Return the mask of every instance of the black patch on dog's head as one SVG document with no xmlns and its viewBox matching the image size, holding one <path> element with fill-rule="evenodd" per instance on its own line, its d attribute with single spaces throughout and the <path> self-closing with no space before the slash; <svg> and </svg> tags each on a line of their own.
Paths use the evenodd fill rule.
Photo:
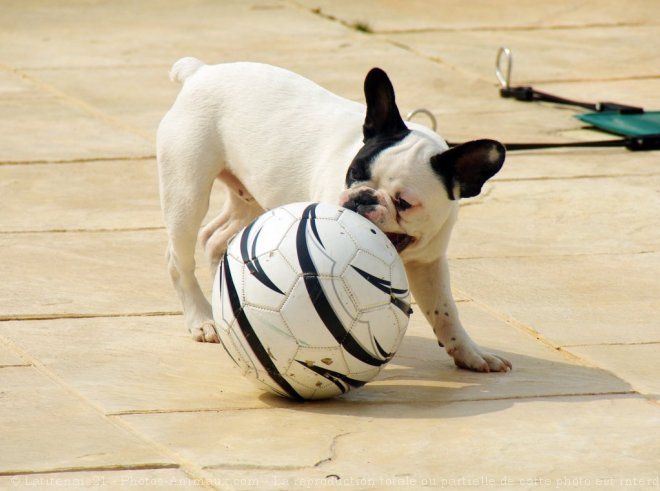
<svg viewBox="0 0 660 491">
<path fill-rule="evenodd" d="M 363 138 L 364 146 L 360 149 L 349 167 L 346 178 L 346 186 L 349 187 L 355 182 L 371 180 L 371 164 L 378 154 L 387 148 L 393 146 L 407 136 L 410 132 L 400 115 L 395 99 L 394 89 L 388 77 L 384 71 L 378 68 L 372 68 L 365 78 L 364 89 L 367 106 L 366 116 L 363 126 Z"/>
<path fill-rule="evenodd" d="M 463 143 L 431 158 L 431 164 L 433 169 L 443 182 L 445 186 L 450 199 L 465 198 L 476 196 L 480 193 L 483 184 L 500 170 L 505 160 L 505 147 L 498 141 L 484 139 Z M 458 186 L 460 196 L 455 196 L 454 190 Z"/>
<path fill-rule="evenodd" d="M 371 164 L 380 153 L 384 150 L 395 145 L 408 135 L 409 131 L 391 135 L 371 138 L 365 142 L 364 146 L 357 153 L 350 165 L 346 177 L 346 187 L 350 187 L 354 183 L 368 181 L 371 179 Z"/>
</svg>

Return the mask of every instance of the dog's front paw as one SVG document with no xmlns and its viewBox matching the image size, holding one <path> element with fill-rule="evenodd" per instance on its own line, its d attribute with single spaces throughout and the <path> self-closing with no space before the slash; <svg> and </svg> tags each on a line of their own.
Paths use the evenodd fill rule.
<svg viewBox="0 0 660 491">
<path fill-rule="evenodd" d="M 497 355 L 481 352 L 476 345 L 469 343 L 456 345 L 447 348 L 448 354 L 453 358 L 456 365 L 461 368 L 479 372 L 509 372 L 512 368 L 512 364 L 507 360 Z"/>
<path fill-rule="evenodd" d="M 191 329 L 191 334 L 194 340 L 199 342 L 216 343 L 220 342 L 217 334 L 215 330 L 214 323 L 211 319 L 203 323 L 199 326 L 195 328 Z"/>
</svg>

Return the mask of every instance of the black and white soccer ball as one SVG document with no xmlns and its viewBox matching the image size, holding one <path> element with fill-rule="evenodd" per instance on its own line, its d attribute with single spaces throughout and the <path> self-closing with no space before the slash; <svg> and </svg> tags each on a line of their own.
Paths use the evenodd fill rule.
<svg viewBox="0 0 660 491">
<path fill-rule="evenodd" d="M 280 395 L 301 400 L 333 397 L 363 385 L 374 378 L 395 353 L 404 335 L 411 312 L 409 286 L 402 261 L 386 235 L 367 219 L 347 209 L 332 205 L 313 203 L 295 203 L 268 211 L 245 228 L 231 240 L 218 268 L 213 287 L 212 304 L 217 333 L 226 351 L 241 371 L 259 387 Z"/>
</svg>

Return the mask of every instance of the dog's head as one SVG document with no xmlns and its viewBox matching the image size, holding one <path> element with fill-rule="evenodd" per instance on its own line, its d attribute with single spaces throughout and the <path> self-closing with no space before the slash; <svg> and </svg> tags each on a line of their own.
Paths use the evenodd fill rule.
<svg viewBox="0 0 660 491">
<path fill-rule="evenodd" d="M 408 128 L 400 116 L 391 82 L 383 70 L 374 67 L 367 75 L 364 87 L 367 105 L 367 110 L 363 128 L 364 144 L 351 163 L 346 176 L 346 189 L 340 197 L 340 204 L 368 218 L 386 233 L 404 259 L 422 258 L 442 235 L 443 227 L 457 206 L 457 200 L 478 195 L 484 183 L 499 171 L 504 162 L 505 150 L 501 143 L 491 140 L 476 140 L 448 149 L 447 145 L 436 133 L 417 125 Z"/>
</svg>

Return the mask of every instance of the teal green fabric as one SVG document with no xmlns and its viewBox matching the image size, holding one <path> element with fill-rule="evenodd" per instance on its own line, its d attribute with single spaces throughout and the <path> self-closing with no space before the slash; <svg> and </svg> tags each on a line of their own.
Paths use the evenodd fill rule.
<svg viewBox="0 0 660 491">
<path fill-rule="evenodd" d="M 600 129 L 613 133 L 626 136 L 637 136 L 660 133 L 660 111 L 646 112 L 639 114 L 622 114 L 617 111 L 607 111 L 603 112 L 575 115 L 580 120 L 590 124 Z"/>
</svg>

